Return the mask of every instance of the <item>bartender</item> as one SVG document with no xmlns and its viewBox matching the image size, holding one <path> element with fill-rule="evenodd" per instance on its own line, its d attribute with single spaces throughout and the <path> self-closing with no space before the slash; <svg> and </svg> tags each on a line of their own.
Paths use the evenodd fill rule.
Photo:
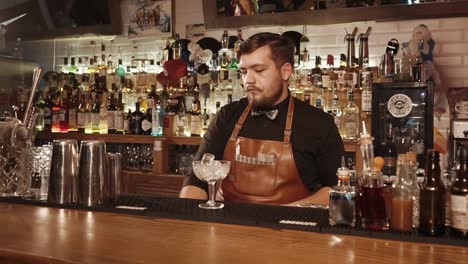
<svg viewBox="0 0 468 264">
<path fill-rule="evenodd" d="M 285 205 L 317 204 L 329 205 L 329 188 L 337 183 L 336 171 L 344 154 L 344 146 L 332 116 L 321 110 L 291 96 L 288 89 L 289 79 L 293 73 L 294 57 L 294 44 L 288 39 L 280 35 L 271 33 L 260 33 L 254 35 L 241 44 L 240 51 L 239 69 L 247 97 L 222 107 L 214 118 L 206 132 L 194 160 L 200 160 L 204 153 L 214 154 L 216 159 L 222 159 L 231 161 L 231 169 L 229 174 L 223 181 L 219 193 L 225 201 Z M 180 194 L 180 198 L 207 199 L 207 184 L 197 178 L 192 173 L 187 176 Z"/>
</svg>

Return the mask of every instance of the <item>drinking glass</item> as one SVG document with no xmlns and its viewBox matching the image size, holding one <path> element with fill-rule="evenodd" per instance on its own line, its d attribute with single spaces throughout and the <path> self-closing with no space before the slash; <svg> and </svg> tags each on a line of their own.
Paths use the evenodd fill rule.
<svg viewBox="0 0 468 264">
<path fill-rule="evenodd" d="M 228 174 L 230 170 L 231 161 L 219 160 L 214 160 L 210 162 L 196 161 L 192 161 L 192 165 L 194 173 L 199 179 L 208 183 L 209 199 L 206 203 L 199 204 L 199 208 L 206 209 L 220 209 L 224 207 L 224 204 L 221 202 L 216 202 L 214 199 L 216 192 L 216 182 L 225 178 Z"/>
</svg>

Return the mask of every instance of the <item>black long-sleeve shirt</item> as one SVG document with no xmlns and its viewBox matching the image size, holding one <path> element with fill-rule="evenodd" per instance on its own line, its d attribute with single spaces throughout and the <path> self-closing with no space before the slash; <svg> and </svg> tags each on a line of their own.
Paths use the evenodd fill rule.
<svg viewBox="0 0 468 264">
<path fill-rule="evenodd" d="M 317 191 L 320 187 L 336 185 L 337 181 L 336 171 L 340 164 L 341 158 L 344 154 L 344 146 L 338 130 L 332 116 L 319 109 L 309 105 L 304 102 L 294 98 L 294 113 L 292 126 L 291 141 L 295 163 L 303 183 L 312 192 Z M 200 160 L 204 153 L 210 153 L 215 155 L 215 159 L 223 159 L 223 155 L 226 144 L 237 122 L 249 101 L 245 98 L 222 107 L 211 123 L 194 158 L 196 160 Z M 259 116 L 248 115 L 238 136 L 255 139 L 283 141 L 289 101 L 289 97 L 273 108 L 279 110 L 278 117 L 272 121 L 263 115 Z M 191 171 L 184 182 L 184 186 L 193 185 L 207 190 L 207 184 L 199 179 Z"/>
</svg>

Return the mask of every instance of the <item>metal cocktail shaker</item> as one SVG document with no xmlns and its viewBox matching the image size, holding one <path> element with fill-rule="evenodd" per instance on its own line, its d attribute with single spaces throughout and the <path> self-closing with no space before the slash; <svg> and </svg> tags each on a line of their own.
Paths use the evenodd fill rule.
<svg viewBox="0 0 468 264">
<path fill-rule="evenodd" d="M 77 201 L 78 173 L 78 146 L 76 140 L 54 140 L 52 146 L 52 153 L 51 168 L 49 180 L 48 198 L 48 202 L 52 203 L 65 204 L 75 203 Z"/>
<path fill-rule="evenodd" d="M 79 162 L 80 166 L 79 173 L 79 188 L 78 203 L 89 207 L 102 204 L 107 195 L 106 158 L 106 147 L 104 141 L 92 140 L 81 141 L 80 150 L 80 157 Z"/>
<path fill-rule="evenodd" d="M 108 192 L 107 194 L 109 199 L 114 199 L 118 196 L 122 194 L 123 190 L 122 179 L 122 170 L 121 163 L 122 157 L 120 153 L 107 153 L 106 156 L 107 175 L 108 185 Z"/>
</svg>

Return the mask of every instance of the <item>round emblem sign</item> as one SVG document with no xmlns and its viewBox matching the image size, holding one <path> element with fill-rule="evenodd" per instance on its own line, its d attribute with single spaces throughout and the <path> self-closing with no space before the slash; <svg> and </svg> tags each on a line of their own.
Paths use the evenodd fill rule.
<svg viewBox="0 0 468 264">
<path fill-rule="evenodd" d="M 387 107 L 388 107 L 388 111 L 395 117 L 399 118 L 407 116 L 412 110 L 412 103 L 411 98 L 404 94 L 395 94 L 389 99 Z"/>
</svg>

